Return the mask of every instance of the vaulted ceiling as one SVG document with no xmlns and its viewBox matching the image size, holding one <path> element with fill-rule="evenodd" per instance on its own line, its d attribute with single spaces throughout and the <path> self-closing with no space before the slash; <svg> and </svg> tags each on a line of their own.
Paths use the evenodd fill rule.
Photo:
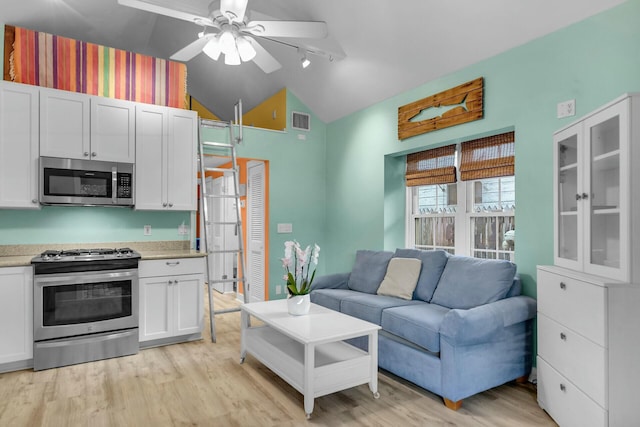
<svg viewBox="0 0 640 427">
<path fill-rule="evenodd" d="M 277 19 L 313 20 L 326 21 L 330 37 L 322 42 L 331 47 L 339 46 L 346 54 L 346 59 L 330 61 L 325 58 L 311 56 L 312 64 L 303 70 L 297 50 L 279 43 L 264 41 L 263 45 L 282 65 L 282 69 L 266 75 L 252 62 L 233 67 L 200 54 L 187 63 L 189 93 L 223 119 L 231 119 L 234 102 L 241 98 L 246 111 L 286 86 L 323 121 L 330 122 L 395 95 L 552 32 L 619 4 L 625 0 L 438 0 L 249 0 L 248 10 Z M 119 5 L 116 0 L 21 0 L 1 2 L 0 18 L 4 23 L 158 57 L 167 58 L 195 39 L 202 28 L 188 22 Z M 183 5 L 207 12 L 210 0 L 176 0 L 171 2 L 177 9 Z"/>
</svg>

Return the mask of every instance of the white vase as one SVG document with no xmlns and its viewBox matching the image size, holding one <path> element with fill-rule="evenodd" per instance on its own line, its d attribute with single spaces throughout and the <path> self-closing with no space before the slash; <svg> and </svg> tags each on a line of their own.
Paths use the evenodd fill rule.
<svg viewBox="0 0 640 427">
<path fill-rule="evenodd" d="M 310 294 L 300 295 L 290 296 L 287 301 L 288 308 L 288 312 L 293 315 L 304 315 L 308 314 L 310 307 Z"/>
</svg>

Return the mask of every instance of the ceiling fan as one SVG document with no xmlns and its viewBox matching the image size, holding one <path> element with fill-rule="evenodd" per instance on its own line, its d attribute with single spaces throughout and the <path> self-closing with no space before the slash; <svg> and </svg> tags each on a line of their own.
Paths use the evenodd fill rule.
<svg viewBox="0 0 640 427">
<path fill-rule="evenodd" d="M 193 9 L 189 10 L 189 6 L 181 4 L 179 9 L 175 7 L 176 2 L 171 0 L 118 0 L 119 4 L 192 22 L 205 28 L 198 34 L 199 38 L 172 55 L 170 59 L 183 62 L 188 61 L 202 52 L 217 61 L 223 53 L 225 64 L 238 65 L 243 62 L 252 61 L 266 73 L 271 73 L 281 68 L 281 64 L 256 40 L 261 38 L 278 42 L 298 49 L 303 64 L 308 64 L 305 47 L 294 41 L 289 43 L 276 40 L 272 38 L 287 38 L 320 39 L 327 37 L 328 33 L 326 23 L 321 21 L 249 20 L 246 13 L 248 0 L 214 0 L 209 6 L 209 13 L 203 16 L 202 11 Z"/>
</svg>

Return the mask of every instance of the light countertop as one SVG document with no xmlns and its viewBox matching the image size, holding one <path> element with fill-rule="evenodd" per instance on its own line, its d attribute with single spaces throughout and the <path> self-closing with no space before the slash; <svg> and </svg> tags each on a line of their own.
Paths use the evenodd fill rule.
<svg viewBox="0 0 640 427">
<path fill-rule="evenodd" d="M 80 247 L 84 248 L 123 247 L 129 247 L 137 251 L 141 254 L 142 260 L 147 260 L 177 258 L 204 257 L 206 254 L 193 250 L 188 247 L 189 242 L 181 241 L 169 241 L 167 242 L 118 242 L 87 244 L 88 243 L 53 245 L 10 245 L 0 246 L 0 268 L 5 267 L 11 267 L 30 266 L 32 258 L 48 249 L 59 250 L 76 248 Z"/>
</svg>

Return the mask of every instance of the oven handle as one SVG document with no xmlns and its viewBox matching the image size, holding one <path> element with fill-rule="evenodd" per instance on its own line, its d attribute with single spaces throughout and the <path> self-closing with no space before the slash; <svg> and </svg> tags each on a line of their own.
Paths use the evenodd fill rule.
<svg viewBox="0 0 640 427">
<path fill-rule="evenodd" d="M 126 270 L 108 271 L 98 273 L 94 272 L 85 272 L 65 273 L 45 275 L 34 275 L 34 284 L 43 286 L 46 285 L 69 284 L 78 284 L 91 283 L 103 281 L 114 281 L 122 279 L 137 278 L 138 274 L 138 269 L 130 269 Z"/>
<path fill-rule="evenodd" d="M 117 204 L 117 192 L 118 188 L 117 177 L 117 167 L 113 165 L 112 170 L 112 204 Z"/>
</svg>

